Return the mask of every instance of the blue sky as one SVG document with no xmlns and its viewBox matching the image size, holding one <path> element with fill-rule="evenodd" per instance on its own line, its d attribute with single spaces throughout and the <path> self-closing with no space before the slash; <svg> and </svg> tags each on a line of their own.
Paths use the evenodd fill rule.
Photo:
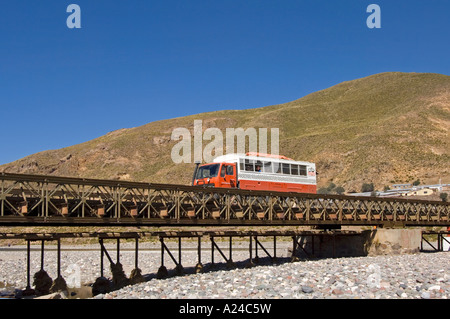
<svg viewBox="0 0 450 319">
<path fill-rule="evenodd" d="M 450 28 L 449 23 L 450 1 L 360 0 L 323 1 L 319 0 L 190 0 L 131 0 L 127 1 L 101 0 L 0 0 L 0 115 L 2 127 L 0 138 L 0 165 L 40 151 L 65 147 L 87 141 L 117 129 L 139 126 L 153 121 L 224 109 L 245 109 L 288 102 L 341 82 L 389 71 L 440 73 L 450 75 Z M 377 3 L 381 9 L 381 29 L 369 29 L 366 24 L 368 4 Z M 81 11 L 81 29 L 69 29 L 66 24 L 68 4 L 79 4 Z"/>
</svg>

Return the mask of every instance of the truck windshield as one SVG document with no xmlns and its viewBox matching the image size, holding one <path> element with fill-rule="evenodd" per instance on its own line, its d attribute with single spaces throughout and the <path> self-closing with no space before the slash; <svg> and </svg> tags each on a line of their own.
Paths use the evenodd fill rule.
<svg viewBox="0 0 450 319">
<path fill-rule="evenodd" d="M 199 167 L 196 175 L 196 179 L 208 178 L 217 176 L 219 171 L 219 168 L 220 164 L 209 164 L 211 165 L 207 165 L 201 166 Z"/>
</svg>

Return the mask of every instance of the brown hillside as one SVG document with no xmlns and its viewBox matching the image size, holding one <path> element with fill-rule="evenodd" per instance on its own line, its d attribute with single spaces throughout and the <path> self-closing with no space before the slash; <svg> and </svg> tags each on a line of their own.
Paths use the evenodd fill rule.
<svg viewBox="0 0 450 319">
<path fill-rule="evenodd" d="M 189 184 L 195 164 L 174 164 L 171 158 L 171 149 L 177 142 L 170 139 L 173 128 L 182 127 L 188 128 L 193 135 L 193 120 L 203 119 L 203 130 L 216 126 L 225 134 L 225 128 L 271 128 L 276 127 L 280 129 L 280 154 L 296 159 L 316 162 L 319 173 L 319 186 L 325 186 L 331 181 L 338 185 L 343 185 L 347 191 L 359 191 L 363 182 L 373 182 L 378 189 L 393 183 L 411 182 L 419 178 L 424 183 L 436 183 L 441 176 L 443 182 L 450 182 L 450 141 L 449 137 L 450 121 L 450 77 L 445 75 L 414 73 L 384 73 L 342 83 L 327 89 L 311 94 L 293 102 L 254 109 L 234 111 L 218 111 L 150 123 L 139 127 L 118 130 L 84 143 L 57 150 L 44 151 L 1 166 L 0 171 L 24 173 L 155 182 Z M 204 141 L 203 147 L 210 142 Z"/>
</svg>

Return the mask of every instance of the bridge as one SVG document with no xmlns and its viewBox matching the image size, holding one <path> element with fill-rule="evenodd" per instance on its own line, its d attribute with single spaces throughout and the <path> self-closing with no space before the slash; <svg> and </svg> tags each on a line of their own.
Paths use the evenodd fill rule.
<svg viewBox="0 0 450 319">
<path fill-rule="evenodd" d="M 258 226 L 281 225 L 299 226 L 303 225 L 320 226 L 363 225 L 386 226 L 450 226 L 450 207 L 448 202 L 395 198 L 365 197 L 242 190 L 238 189 L 208 188 L 180 185 L 122 181 L 4 173 L 0 173 L 0 225 L 138 225 L 153 226 L 172 225 L 176 226 L 209 225 L 249 225 Z"/>
<path fill-rule="evenodd" d="M 450 226 L 450 207 L 448 202 L 414 200 L 401 198 L 366 197 L 257 191 L 120 181 L 19 174 L 0 173 L 0 226 L 52 226 L 56 225 L 137 226 L 194 226 L 278 226 L 282 225 L 299 226 L 318 226 L 325 229 L 336 228 L 346 225 L 400 226 Z M 20 232 L 0 233 L 0 240 L 22 239 L 26 241 L 26 272 L 27 284 L 22 296 L 48 294 L 48 286 L 38 281 L 34 282 L 35 290 L 31 286 L 31 242 L 41 241 L 41 270 L 37 273 L 49 275 L 44 271 L 44 242 L 57 242 L 57 277 L 53 282 L 52 288 L 62 290 L 67 289 L 61 270 L 61 239 L 89 237 L 98 238 L 100 249 L 100 277 L 93 283 L 92 294 L 106 293 L 104 281 L 104 255 L 108 258 L 112 270 L 120 265 L 120 239 L 135 240 L 135 266 L 129 279 L 120 271 L 120 276 L 113 271 L 113 282 L 137 283 L 143 280 L 138 264 L 139 240 L 145 237 L 158 237 L 161 244 L 161 265 L 156 275 L 159 279 L 169 275 L 165 263 L 165 253 L 172 259 L 177 274 L 184 273 L 181 257 L 183 239 L 197 240 L 198 261 L 194 272 L 203 272 L 202 244 L 210 242 L 211 258 L 210 267 L 215 266 L 215 251 L 219 253 L 228 267 L 234 267 L 232 252 L 234 238 L 248 239 L 248 268 L 258 262 L 258 250 L 268 256 L 273 263 L 277 260 L 277 237 L 292 238 L 291 261 L 301 258 L 356 256 L 366 255 L 373 242 L 390 235 L 397 246 L 396 236 L 410 238 L 413 244 L 401 249 L 423 249 L 423 239 L 432 246 L 423 236 L 424 232 L 416 229 L 381 229 L 361 231 L 288 230 L 259 228 L 245 231 L 216 229 L 212 227 L 197 231 L 183 230 L 156 232 L 127 232 L 24 233 Z M 104 244 L 105 239 L 117 241 L 116 259 L 109 253 Z M 166 243 L 170 239 L 178 241 L 178 259 Z M 449 232 L 439 231 L 437 250 L 443 250 L 444 241 L 449 242 L 443 236 Z M 228 249 L 218 246 L 216 238 L 230 239 Z M 271 249 L 265 244 L 273 237 Z M 117 290 L 123 286 L 113 286 Z"/>
</svg>

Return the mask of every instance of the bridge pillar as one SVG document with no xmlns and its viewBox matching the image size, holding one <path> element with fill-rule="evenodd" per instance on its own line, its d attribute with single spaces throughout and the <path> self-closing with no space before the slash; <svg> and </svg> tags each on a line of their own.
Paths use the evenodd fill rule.
<svg viewBox="0 0 450 319">
<path fill-rule="evenodd" d="M 422 234 L 422 229 L 396 229 L 376 228 L 378 229 L 366 230 L 352 235 L 341 233 L 338 231 L 320 233 L 309 236 L 303 236 L 297 239 L 293 236 L 293 251 L 302 256 L 308 258 L 328 258 L 351 257 L 383 255 L 389 255 L 415 253 L 420 251 Z M 292 259 L 295 260 L 295 254 Z"/>
</svg>

